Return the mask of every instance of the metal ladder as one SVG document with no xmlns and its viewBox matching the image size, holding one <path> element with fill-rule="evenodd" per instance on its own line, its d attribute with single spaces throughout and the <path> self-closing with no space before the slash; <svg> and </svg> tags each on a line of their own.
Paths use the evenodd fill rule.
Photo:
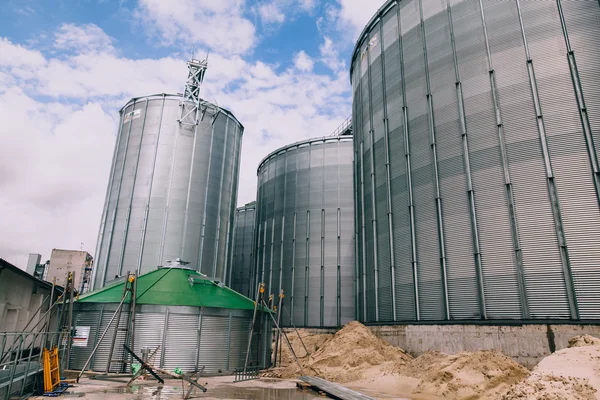
<svg viewBox="0 0 600 400">
<path fill-rule="evenodd" d="M 124 350 L 121 351 L 121 358 L 117 359 L 113 359 L 114 352 L 119 332 L 124 332 L 125 337 L 123 343 L 134 349 L 135 310 L 136 306 L 136 298 L 137 278 L 135 273 L 132 274 L 128 271 L 126 280 L 123 289 L 123 298 L 126 298 L 129 293 L 130 296 L 128 310 L 127 323 L 125 327 L 120 327 L 121 323 L 121 316 L 123 309 L 123 307 L 118 308 L 116 315 L 116 322 L 106 368 L 106 374 L 110 373 L 111 367 L 114 364 L 120 364 L 120 367 L 117 372 L 126 372 L 127 365 L 129 363 L 129 357 Z M 119 344 L 119 348 L 123 348 L 123 346 Z"/>
</svg>

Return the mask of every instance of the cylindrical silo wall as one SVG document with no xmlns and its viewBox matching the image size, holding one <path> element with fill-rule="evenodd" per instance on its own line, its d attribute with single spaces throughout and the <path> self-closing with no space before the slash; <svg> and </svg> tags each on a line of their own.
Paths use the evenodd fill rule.
<svg viewBox="0 0 600 400">
<path fill-rule="evenodd" d="M 182 105 L 180 96 L 165 95 L 133 99 L 122 109 L 115 152 L 101 224 L 97 249 L 94 288 L 100 288 L 116 276 L 132 271 L 144 273 L 179 257 L 204 274 L 224 279 L 229 230 L 232 223 L 237 193 L 237 182 L 243 127 L 230 113 L 209 103 L 202 103 L 199 113 L 199 120 L 196 126 L 179 123 L 181 116 L 192 108 L 190 104 Z"/>
<path fill-rule="evenodd" d="M 276 304 L 280 290 L 284 290 L 284 310 L 282 314 L 282 324 L 309 327 L 336 327 L 354 319 L 354 295 L 353 291 L 354 263 L 354 223 L 352 165 L 352 136 L 339 136 L 296 143 L 276 151 L 263 160 L 258 169 L 258 182 L 256 232 L 256 274 L 251 282 L 255 287 L 260 281 L 266 284 L 266 294 L 273 294 Z"/>
<path fill-rule="evenodd" d="M 177 367 L 188 373 L 204 368 L 204 373 L 213 374 L 243 368 L 246 357 L 248 338 L 253 315 L 252 311 L 209 308 L 201 310 L 197 307 L 142 305 L 136 309 L 134 352 L 141 357 L 141 348 L 149 348 L 151 353 L 158 348 L 151 362 L 155 366 L 171 370 Z M 115 312 L 118 304 L 86 304 L 74 313 L 74 326 L 90 328 L 87 344 L 80 344 L 72 347 L 69 368 L 81 370 L 98 342 L 100 344 L 88 368 L 98 371 L 106 371 L 115 324 L 110 327 L 104 339 L 100 342 L 100 338 Z M 270 366 L 271 322 L 266 314 L 259 313 L 250 349 L 249 365 L 258 365 L 266 367 Z M 114 360 L 123 359 L 124 334 L 118 333 L 113 355 Z M 119 329 L 127 325 L 127 315 L 123 312 Z M 113 363 L 110 370 L 118 373 L 122 365 L 118 363 Z"/>
<path fill-rule="evenodd" d="M 357 224 L 358 300 L 359 319 L 368 322 L 502 319 L 600 319 L 600 179 L 597 155 L 600 138 L 600 3 L 595 0 L 572 1 L 496 0 L 388 0 L 366 27 L 357 44 L 352 63 L 354 145 Z"/>
<path fill-rule="evenodd" d="M 253 298 L 255 291 L 251 282 L 253 268 L 255 264 L 254 259 L 254 251 L 255 217 L 256 203 L 251 203 L 243 207 L 237 208 L 235 216 L 233 233 L 231 237 L 232 242 L 232 247 L 229 254 L 228 264 L 229 272 L 228 271 L 229 286 L 233 289 L 245 296 Z"/>
</svg>

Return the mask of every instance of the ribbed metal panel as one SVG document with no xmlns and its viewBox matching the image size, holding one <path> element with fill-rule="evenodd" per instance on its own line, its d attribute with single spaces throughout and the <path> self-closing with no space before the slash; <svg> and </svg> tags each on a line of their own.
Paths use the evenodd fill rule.
<svg viewBox="0 0 600 400">
<path fill-rule="evenodd" d="M 236 210 L 234 228 L 232 237 L 233 243 L 228 259 L 228 275 L 231 288 L 248 297 L 252 296 L 252 273 L 254 266 L 254 244 L 253 244 L 255 229 L 256 203 L 254 202 Z"/>
<path fill-rule="evenodd" d="M 171 370 L 178 367 L 187 372 L 205 367 L 205 372 L 209 374 L 220 373 L 242 367 L 245 360 L 248 336 L 252 319 L 252 312 L 246 310 L 202 309 L 190 307 L 169 307 L 149 305 L 141 305 L 136 313 L 135 352 L 140 356 L 142 348 L 146 347 L 153 351 L 160 346 L 154 358 L 155 365 Z M 83 368 L 84 364 L 115 311 L 116 304 L 99 305 L 95 304 L 84 304 L 75 316 L 76 326 L 90 326 L 90 335 L 87 347 L 73 347 L 70 368 L 75 369 Z M 253 365 L 269 366 L 271 336 L 271 323 L 264 318 L 266 315 L 260 313 L 257 317 L 262 321 L 255 326 L 250 360 Z M 92 360 L 90 368 L 97 371 L 105 371 L 111 344 L 113 330 L 111 327 Z M 118 334 L 113 359 L 120 359 L 123 340 L 122 333 Z M 125 326 L 126 313 L 123 313 L 121 327 Z M 116 372 L 120 364 L 115 363 L 111 371 Z M 261 344 L 259 355 L 258 340 L 260 335 Z"/>
<path fill-rule="evenodd" d="M 88 347 L 72 347 L 69 363 L 71 369 L 82 369 L 85 363 L 91 354 L 97 340 L 102 332 L 98 332 L 98 322 L 100 317 L 100 313 L 99 309 L 94 311 L 85 312 L 78 312 L 74 317 L 74 326 L 79 327 L 89 327 Z"/>
<path fill-rule="evenodd" d="M 116 324 L 116 319 L 108 330 L 103 341 L 100 344 L 91 362 L 91 369 L 98 371 L 106 371 L 111 344 Z M 102 334 L 108 325 L 118 305 L 108 305 L 103 308 L 102 316 L 98 320 L 97 330 Z M 124 342 L 124 332 L 118 332 L 115 344 L 114 359 L 122 359 L 120 350 L 123 349 L 122 345 Z M 122 313 L 120 323 L 120 327 L 124 327 L 127 326 L 127 313 Z M 121 364 L 113 363 L 110 369 L 111 372 L 117 372 L 121 369 Z M 87 311 L 84 309 L 80 311 L 81 316 Z M 96 342 L 91 343 L 92 349 Z"/>
<path fill-rule="evenodd" d="M 149 348 L 151 353 L 158 348 L 154 356 L 154 360 L 157 364 L 161 360 L 163 351 L 162 344 L 162 339 L 164 335 L 164 327 L 165 317 L 163 313 L 155 312 L 141 312 L 136 314 L 135 327 L 135 332 L 134 351 L 140 356 L 142 348 Z"/>
<path fill-rule="evenodd" d="M 385 85 L 387 104 L 389 140 L 391 209 L 393 217 L 393 231 L 394 253 L 396 269 L 394 286 L 396 290 L 396 316 L 398 320 L 416 320 L 416 309 L 413 270 L 409 191 L 407 168 L 405 126 L 403 116 L 403 108 L 404 104 L 401 53 L 401 42 L 398 35 L 398 28 L 397 7 L 395 6 L 383 17 L 384 25 L 383 43 L 385 58 Z"/>
<path fill-rule="evenodd" d="M 511 222 L 506 193 L 497 123 L 493 103 L 493 96 L 485 35 L 491 38 L 495 37 L 494 26 L 484 25 L 479 2 L 472 2 L 475 4 L 467 10 L 462 11 L 463 4 L 456 5 L 456 13 L 453 6 L 453 16 L 463 15 L 453 20 L 455 35 L 458 64 L 462 84 L 466 125 L 468 133 L 472 180 L 477 213 L 476 217 L 479 227 L 479 242 L 481 255 L 483 283 L 488 318 L 517 318 L 521 317 L 516 276 L 516 261 L 511 233 Z M 502 99 L 499 107 L 504 112 Z"/>
<path fill-rule="evenodd" d="M 195 128 L 178 123 L 183 107 L 187 109 L 190 105 L 181 105 L 181 97 L 174 95 L 156 95 L 131 100 L 121 111 L 120 127 L 113 168 L 109 180 L 109 189 L 101 223 L 96 263 L 98 269 L 95 273 L 94 288 L 99 288 L 128 270 L 143 273 L 178 257 L 190 262 L 199 272 L 224 279 L 227 253 L 237 191 L 237 175 L 243 128 L 231 113 L 209 103 L 202 103 L 201 119 Z"/>
<path fill-rule="evenodd" d="M 570 251 L 574 281 L 579 307 L 580 318 L 600 318 L 600 275 L 597 269 L 598 252 L 600 248 L 598 241 L 598 215 L 591 198 L 591 177 L 588 173 L 594 173 L 593 168 L 586 169 L 582 154 L 577 159 L 581 167 L 581 174 L 579 178 L 582 187 L 569 195 L 568 203 L 561 199 L 566 218 L 570 220 L 565 230 Z M 589 121 L 589 129 L 595 145 L 596 161 L 600 146 L 600 74 L 598 67 L 600 60 L 600 12 L 595 1 L 570 2 L 562 0 L 561 5 L 569 42 L 577 66 L 572 73 L 579 80 L 581 87 L 581 99 L 586 112 L 581 114 L 582 121 L 572 122 L 573 129 L 579 137 L 576 152 L 581 153 L 581 138 L 584 134 L 583 120 L 586 116 Z M 565 137 L 561 141 L 570 143 L 570 137 Z M 551 147 L 562 148 L 558 143 Z M 560 180 L 557 173 L 557 185 Z M 564 50 L 561 55 L 565 57 Z M 588 150 L 587 156 L 591 157 Z"/>
<path fill-rule="evenodd" d="M 231 317 L 231 328 L 229 334 L 230 339 L 229 343 L 228 370 L 232 370 L 244 367 L 246 351 L 247 349 L 248 334 L 251 328 L 251 319 L 242 317 Z"/>
<path fill-rule="evenodd" d="M 503 116 L 507 146 L 507 152 L 514 191 L 516 213 L 520 223 L 520 238 L 523 249 L 523 262 L 529 307 L 529 311 L 534 318 L 543 318 L 549 316 L 568 317 L 568 309 L 558 243 L 550 201 L 540 202 L 539 198 L 548 199 L 547 181 L 541 144 L 536 119 L 534 103 L 530 89 L 525 52 L 522 47 L 523 37 L 514 35 L 511 39 L 515 41 L 520 40 L 521 47 L 512 47 L 503 51 L 503 57 L 498 59 L 505 67 L 496 75 L 501 106 L 504 112 Z M 516 11 L 516 3 L 506 5 L 501 2 L 497 2 L 485 12 L 491 26 L 495 22 L 497 31 L 505 30 L 508 25 L 515 34 L 520 31 L 519 20 L 511 17 Z M 536 68 L 539 73 L 540 64 L 536 62 Z M 495 18 L 499 13 L 504 18 Z M 542 12 L 540 20 L 546 18 Z M 524 169 L 530 172 L 523 175 Z"/>
<path fill-rule="evenodd" d="M 454 56 L 450 33 L 449 17 L 444 0 L 438 0 L 423 8 L 424 28 L 426 38 L 429 78 L 435 118 L 436 147 L 439 168 L 440 190 L 444 220 L 444 232 L 446 260 L 448 279 L 448 304 L 451 319 L 479 318 L 480 312 L 476 267 L 473 255 L 474 254 L 468 196 L 467 179 L 465 172 L 457 99 L 457 76 L 454 66 Z"/>
<path fill-rule="evenodd" d="M 600 175 L 597 152 L 600 140 L 600 77 L 597 66 L 600 62 L 600 3 L 595 0 L 574 1 L 490 0 L 407 0 L 386 2 L 362 32 L 354 52 L 350 75 L 353 89 L 354 161 L 356 205 L 358 311 L 361 321 L 382 322 L 392 320 L 390 296 L 395 295 L 396 321 L 446 319 L 446 295 L 449 319 L 515 319 L 600 318 L 600 275 L 596 268 L 600 261 Z M 389 289 L 392 271 L 394 291 Z"/>
<path fill-rule="evenodd" d="M 169 370 L 172 370 L 178 367 L 185 371 L 194 371 L 196 363 L 196 351 L 198 343 L 199 315 L 189 315 L 170 312 L 168 318 L 165 343 L 163 367 Z"/>
<path fill-rule="evenodd" d="M 278 303 L 278 295 L 283 288 L 285 307 L 296 326 L 334 327 L 354 319 L 354 304 L 353 281 L 354 271 L 352 155 L 352 137 L 331 137 L 300 142 L 278 150 L 265 158 L 258 168 L 257 224 L 260 228 L 255 250 L 259 256 L 257 265 L 260 270 L 257 274 L 266 285 L 266 294 L 274 294 L 274 301 Z M 282 318 L 284 327 L 290 325 L 289 314 L 284 311 Z"/>
<path fill-rule="evenodd" d="M 445 318 L 444 308 L 439 306 L 444 302 L 440 248 L 438 240 L 438 221 L 436 215 L 435 184 L 428 118 L 427 95 L 423 38 L 420 22 L 419 0 L 400 3 L 400 28 L 403 39 L 403 53 L 406 95 L 406 102 L 408 106 L 408 118 L 409 140 L 412 165 L 412 179 L 414 195 L 418 270 L 419 299 L 421 318 L 425 320 L 437 320 Z"/>
<path fill-rule="evenodd" d="M 205 370 L 210 373 L 214 373 L 226 370 L 227 339 L 228 318 L 218 316 L 202 315 L 202 326 L 198 360 L 199 368 L 205 367 Z"/>
</svg>

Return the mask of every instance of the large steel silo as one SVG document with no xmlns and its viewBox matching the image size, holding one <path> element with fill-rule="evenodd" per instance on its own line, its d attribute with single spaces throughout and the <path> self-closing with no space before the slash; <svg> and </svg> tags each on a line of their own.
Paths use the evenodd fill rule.
<svg viewBox="0 0 600 400">
<path fill-rule="evenodd" d="M 258 174 L 256 233 L 256 262 L 253 288 L 260 282 L 266 283 L 266 294 L 274 294 L 274 301 L 277 305 L 280 290 L 284 290 L 284 310 L 282 314 L 282 325 L 289 326 L 291 317 L 295 326 L 314 327 L 336 327 L 354 319 L 354 295 L 353 291 L 354 263 L 354 224 L 352 164 L 352 136 L 338 136 L 302 141 L 279 149 L 267 156 L 259 165 Z"/>
<path fill-rule="evenodd" d="M 236 209 L 234 222 L 234 226 L 231 237 L 232 243 L 228 259 L 228 270 L 227 277 L 229 286 L 234 290 L 246 296 L 254 298 L 254 292 L 250 281 L 255 263 L 253 243 L 255 231 L 256 202 L 252 202 Z"/>
<path fill-rule="evenodd" d="M 184 96 L 163 94 L 131 99 L 120 111 L 119 130 L 102 218 L 96 254 L 96 269 L 94 273 L 94 289 L 102 287 L 118 275 L 124 275 L 128 270 L 143 274 L 178 257 L 189 262 L 193 268 L 211 277 L 224 280 L 228 241 L 237 197 L 238 175 L 243 127 L 229 111 L 200 99 L 198 74 L 188 62 L 190 73 Z"/>
<path fill-rule="evenodd" d="M 359 273 L 358 296 L 360 319 L 367 322 L 466 320 L 600 319 L 600 179 L 597 154 L 600 136 L 600 3 L 596 0 L 569 1 L 499 0 L 387 0 L 365 28 L 355 47 L 351 68 L 353 109 Z"/>
</svg>

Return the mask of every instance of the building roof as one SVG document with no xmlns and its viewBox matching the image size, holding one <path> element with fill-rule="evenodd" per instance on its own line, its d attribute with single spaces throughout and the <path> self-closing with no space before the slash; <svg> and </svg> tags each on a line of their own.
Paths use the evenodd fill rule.
<svg viewBox="0 0 600 400">
<path fill-rule="evenodd" d="M 174 94 L 161 93 L 159 94 L 155 94 L 144 96 L 132 98 L 119 110 L 120 113 L 124 111 L 128 106 L 140 100 L 165 99 L 180 101 L 182 100 L 182 93 Z M 217 111 L 222 112 L 227 115 L 235 121 L 239 125 L 242 130 L 242 135 L 244 130 L 244 126 L 230 110 L 224 108 L 200 98 L 201 106 L 203 107 L 213 114 L 217 112 Z"/>
<path fill-rule="evenodd" d="M 261 160 L 257 169 L 257 175 L 259 174 L 263 167 L 268 162 L 272 159 L 291 150 L 294 150 L 301 147 L 304 147 L 315 144 L 320 144 L 336 142 L 345 142 L 353 140 L 353 136 L 329 136 L 312 138 L 296 142 L 282 147 L 270 153 Z"/>
<path fill-rule="evenodd" d="M 136 304 L 144 304 L 178 306 L 188 306 L 254 310 L 254 301 L 227 287 L 193 270 L 182 268 L 168 268 L 164 267 L 139 276 L 137 280 L 137 289 Z M 122 299 L 124 280 L 81 296 L 77 302 L 84 303 L 119 303 Z"/>
<path fill-rule="evenodd" d="M 52 283 L 42 280 L 33 276 L 24 270 L 21 269 L 5 260 L 0 257 L 0 271 L 5 269 L 11 271 L 16 274 L 20 275 L 23 277 L 27 278 L 36 283 L 40 286 L 47 289 L 52 289 Z M 63 293 L 63 287 L 56 285 L 55 288 L 59 293 Z"/>
</svg>

